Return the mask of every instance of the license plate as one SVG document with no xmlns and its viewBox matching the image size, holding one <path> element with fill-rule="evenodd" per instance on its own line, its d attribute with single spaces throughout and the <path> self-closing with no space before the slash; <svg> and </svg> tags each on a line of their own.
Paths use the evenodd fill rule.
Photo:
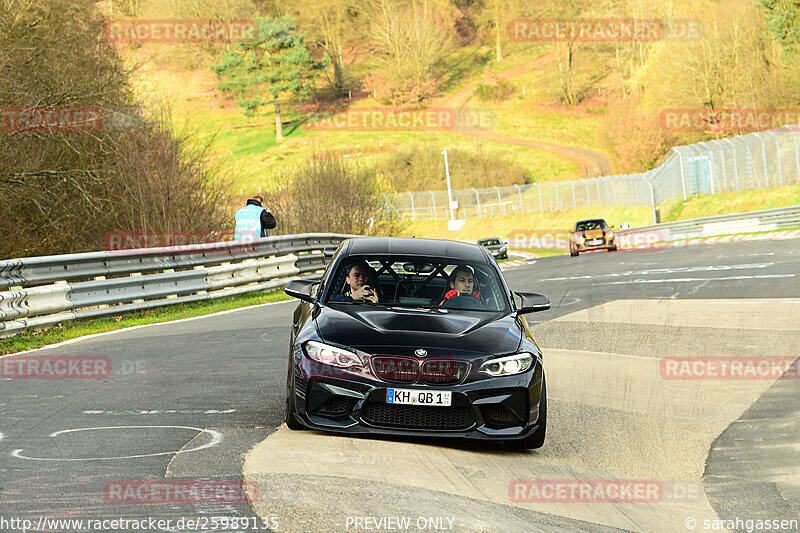
<svg viewBox="0 0 800 533">
<path fill-rule="evenodd" d="M 387 390 L 387 404 L 417 405 L 436 406 L 450 406 L 452 398 L 452 391 L 446 391 L 415 390 L 411 389 L 397 389 L 391 388 Z"/>
<path fill-rule="evenodd" d="M 588 244 L 591 245 L 599 245 L 603 243 L 603 240 L 601 239 L 595 239 L 588 241 Z"/>
</svg>

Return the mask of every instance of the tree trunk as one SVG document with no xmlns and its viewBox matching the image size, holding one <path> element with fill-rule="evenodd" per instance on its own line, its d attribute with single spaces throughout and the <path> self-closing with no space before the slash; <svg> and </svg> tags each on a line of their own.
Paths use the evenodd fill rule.
<svg viewBox="0 0 800 533">
<path fill-rule="evenodd" d="M 500 12 L 499 7 L 499 0 L 495 0 L 495 20 L 494 20 L 496 39 L 496 60 L 500 63 L 503 59 L 501 44 Z"/>
<path fill-rule="evenodd" d="M 276 119 L 275 117 L 276 125 L 276 141 L 280 143 L 283 139 L 282 122 L 280 104 L 276 99 L 275 104 L 275 111 Z"/>
</svg>

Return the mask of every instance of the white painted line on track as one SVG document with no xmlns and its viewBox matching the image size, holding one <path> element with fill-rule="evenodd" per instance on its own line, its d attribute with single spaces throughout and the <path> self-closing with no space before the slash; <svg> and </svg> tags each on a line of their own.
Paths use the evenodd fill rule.
<svg viewBox="0 0 800 533">
<path fill-rule="evenodd" d="M 601 278 L 610 278 L 637 275 L 666 274 L 671 274 L 697 272 L 722 271 L 735 270 L 762 269 L 776 265 L 774 263 L 756 263 L 752 264 L 723 265 L 715 266 L 679 267 L 671 268 L 663 268 L 621 272 L 589 275 L 545 278 L 540 281 L 560 281 L 590 279 Z"/>
<path fill-rule="evenodd" d="M 612 285 L 629 284 L 652 283 L 665 283 L 698 282 L 726 281 L 752 279 L 766 279 L 787 278 L 796 277 L 796 274 L 776 274 L 772 275 L 733 276 L 712 278 L 678 278 L 656 279 L 638 279 L 621 281 L 593 283 L 593 285 Z"/>
<path fill-rule="evenodd" d="M 292 299 L 278 302 L 271 302 L 217 312 L 215 313 L 168 321 L 149 324 L 144 324 L 101 333 L 92 334 L 35 349 L 18 352 L 12 354 L 0 355 L 1 359 L 63 346 L 83 341 L 105 336 L 150 327 L 175 324 L 185 322 L 214 317 L 231 313 L 259 308 L 269 306 L 293 302 L 297 303 L 297 299 Z"/>
<path fill-rule="evenodd" d="M 160 426 L 113 426 L 70 429 L 55 432 L 49 435 L 49 437 L 56 437 L 61 434 L 85 431 L 129 429 L 140 429 L 167 428 L 193 430 L 199 433 L 206 433 L 212 436 L 212 440 L 208 443 L 191 449 L 147 454 L 124 456 L 89 458 L 39 458 L 24 456 L 22 454 L 22 449 L 14 450 L 11 454 L 13 457 L 36 461 L 67 461 L 72 462 L 126 459 L 141 458 L 192 452 L 214 447 L 222 441 L 222 435 L 218 432 L 212 430 L 187 426 L 158 425 Z"/>
</svg>

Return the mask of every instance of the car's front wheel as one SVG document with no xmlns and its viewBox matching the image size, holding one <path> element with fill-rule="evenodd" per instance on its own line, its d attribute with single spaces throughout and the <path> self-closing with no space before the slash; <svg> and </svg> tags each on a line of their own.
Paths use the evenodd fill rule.
<svg viewBox="0 0 800 533">
<path fill-rule="evenodd" d="M 505 441 L 505 446 L 513 450 L 536 449 L 541 448 L 544 444 L 546 432 L 547 409 L 546 383 L 543 379 L 538 420 L 538 427 L 536 431 L 527 437 L 523 439 Z"/>
<path fill-rule="evenodd" d="M 570 255 L 573 257 L 580 255 L 578 254 L 580 253 L 572 249 L 570 249 Z"/>
<path fill-rule="evenodd" d="M 294 392 L 292 384 L 292 365 L 291 362 L 287 376 L 287 386 L 285 410 L 285 416 L 284 416 L 286 425 L 289 429 L 296 430 L 300 430 L 306 428 L 297 420 L 294 402 Z"/>
</svg>

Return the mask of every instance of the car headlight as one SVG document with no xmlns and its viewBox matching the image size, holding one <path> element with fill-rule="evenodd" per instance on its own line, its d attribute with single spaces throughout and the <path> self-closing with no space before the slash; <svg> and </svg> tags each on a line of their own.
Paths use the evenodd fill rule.
<svg viewBox="0 0 800 533">
<path fill-rule="evenodd" d="M 305 353 L 312 359 L 321 363 L 343 368 L 363 367 L 363 364 L 358 355 L 353 352 L 315 341 L 309 341 L 305 346 Z"/>
<path fill-rule="evenodd" d="M 575 242 L 579 244 L 584 242 L 585 239 L 580 235 L 576 235 L 575 238 Z"/>
<path fill-rule="evenodd" d="M 611 239 L 614 238 L 614 234 L 613 231 L 610 231 L 606 233 L 606 237 L 607 239 Z"/>
<path fill-rule="evenodd" d="M 532 354 L 528 353 L 520 353 L 487 361 L 481 365 L 480 371 L 495 377 L 511 375 L 522 373 L 530 369 L 533 364 L 534 358 Z"/>
</svg>

